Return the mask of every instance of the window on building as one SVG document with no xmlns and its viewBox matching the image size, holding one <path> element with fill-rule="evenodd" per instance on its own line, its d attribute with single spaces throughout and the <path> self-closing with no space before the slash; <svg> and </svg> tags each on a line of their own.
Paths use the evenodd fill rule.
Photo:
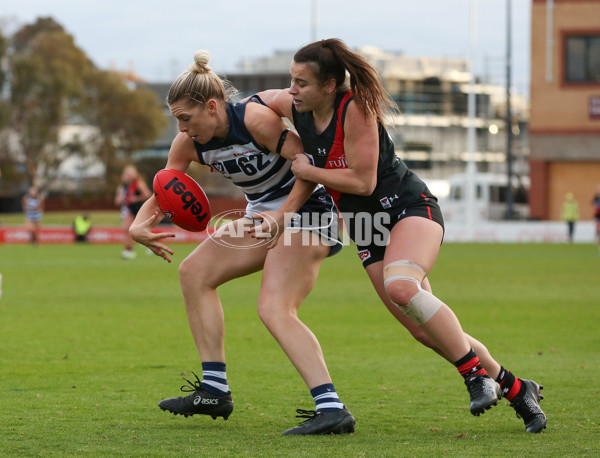
<svg viewBox="0 0 600 458">
<path fill-rule="evenodd" d="M 419 141 L 411 141 L 409 140 L 404 142 L 403 147 L 402 159 L 410 169 L 424 169 L 428 170 L 432 169 L 433 162 L 432 157 L 432 152 L 433 148 L 431 143 Z"/>
<path fill-rule="evenodd" d="M 462 187 L 459 185 L 455 185 L 450 188 L 449 196 L 451 201 L 452 200 L 458 201 L 462 200 Z"/>
<path fill-rule="evenodd" d="M 600 35 L 591 35 L 589 36 L 570 36 L 566 37 L 565 50 L 566 48 L 566 81 L 574 83 L 600 83 Z"/>
</svg>

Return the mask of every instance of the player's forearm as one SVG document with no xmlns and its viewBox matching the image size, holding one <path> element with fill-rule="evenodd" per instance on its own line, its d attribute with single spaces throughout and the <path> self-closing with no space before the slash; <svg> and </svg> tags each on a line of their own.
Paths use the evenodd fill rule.
<svg viewBox="0 0 600 458">
<path fill-rule="evenodd" d="M 157 212 L 159 213 L 159 217 L 163 215 L 159 207 L 155 196 L 153 194 L 142 206 L 138 212 L 132 224 L 132 227 L 141 223 L 149 219 L 153 215 Z M 159 218 L 153 226 L 154 227 L 160 220 Z"/>
<path fill-rule="evenodd" d="M 308 199 L 311 195 L 316 187 L 316 183 L 307 181 L 301 179 L 297 179 L 290 193 L 282 205 L 279 210 L 282 213 L 296 213 Z"/>
<path fill-rule="evenodd" d="M 372 179 L 369 175 L 363 173 L 359 173 L 354 170 L 349 168 L 343 169 L 325 169 L 313 166 L 307 166 L 303 172 L 304 179 L 313 182 L 320 183 L 330 188 L 338 191 L 344 193 L 367 196 L 372 194 L 376 184 L 376 179 Z"/>
</svg>

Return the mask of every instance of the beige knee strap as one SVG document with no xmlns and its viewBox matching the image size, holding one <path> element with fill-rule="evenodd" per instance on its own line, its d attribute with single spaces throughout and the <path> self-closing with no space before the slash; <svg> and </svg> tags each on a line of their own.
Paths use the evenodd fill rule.
<svg viewBox="0 0 600 458">
<path fill-rule="evenodd" d="M 409 260 L 400 260 L 388 264 L 384 269 L 384 285 L 386 290 L 391 283 L 397 280 L 410 281 L 417 284 L 419 290 L 410 300 L 406 306 L 399 306 L 396 304 L 401 311 L 419 325 L 426 323 L 444 304 L 429 292 L 422 289 L 421 284 L 426 275 L 425 269 Z"/>
<path fill-rule="evenodd" d="M 420 290 L 413 296 L 405 307 L 399 307 L 403 312 L 406 315 L 419 325 L 422 325 L 432 318 L 444 304 L 444 303 L 427 291 L 423 290 Z"/>
<path fill-rule="evenodd" d="M 425 269 L 409 260 L 399 260 L 386 265 L 383 272 L 384 284 L 386 291 L 390 283 L 397 280 L 411 281 L 417 284 L 420 290 L 421 288 L 421 284 L 426 275 Z"/>
</svg>

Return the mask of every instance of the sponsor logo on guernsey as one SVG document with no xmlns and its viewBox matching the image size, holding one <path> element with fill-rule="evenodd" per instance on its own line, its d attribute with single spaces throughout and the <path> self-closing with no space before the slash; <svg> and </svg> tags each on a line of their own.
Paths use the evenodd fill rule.
<svg viewBox="0 0 600 458">
<path fill-rule="evenodd" d="M 254 151 L 248 150 L 247 151 L 239 152 L 235 152 L 233 153 L 233 157 L 236 157 L 243 156 L 247 155 L 251 153 L 254 153 Z"/>
<path fill-rule="evenodd" d="M 364 261 L 370 258 L 371 256 L 371 254 L 369 250 L 362 250 L 357 253 L 361 261 Z"/>
<path fill-rule="evenodd" d="M 327 155 L 327 151 L 326 148 L 323 148 L 317 147 L 317 154 L 320 155 Z"/>
<path fill-rule="evenodd" d="M 347 168 L 347 164 L 345 154 L 343 154 L 343 155 L 336 159 L 328 161 L 328 168 Z"/>
</svg>

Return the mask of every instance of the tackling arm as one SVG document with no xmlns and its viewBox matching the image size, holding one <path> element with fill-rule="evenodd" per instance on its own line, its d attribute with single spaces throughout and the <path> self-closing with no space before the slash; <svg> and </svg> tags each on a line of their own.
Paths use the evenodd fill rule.
<svg viewBox="0 0 600 458">
<path fill-rule="evenodd" d="M 307 158 L 299 155 L 295 160 L 292 170 L 296 176 L 309 181 L 320 183 L 328 187 L 344 193 L 368 196 L 374 191 L 377 181 L 377 168 L 379 152 L 379 138 L 377 122 L 374 118 L 364 116 L 354 102 L 350 102 L 346 114 L 344 126 L 344 151 L 347 168 L 339 169 L 327 169 L 316 167 L 310 164 Z"/>
</svg>

